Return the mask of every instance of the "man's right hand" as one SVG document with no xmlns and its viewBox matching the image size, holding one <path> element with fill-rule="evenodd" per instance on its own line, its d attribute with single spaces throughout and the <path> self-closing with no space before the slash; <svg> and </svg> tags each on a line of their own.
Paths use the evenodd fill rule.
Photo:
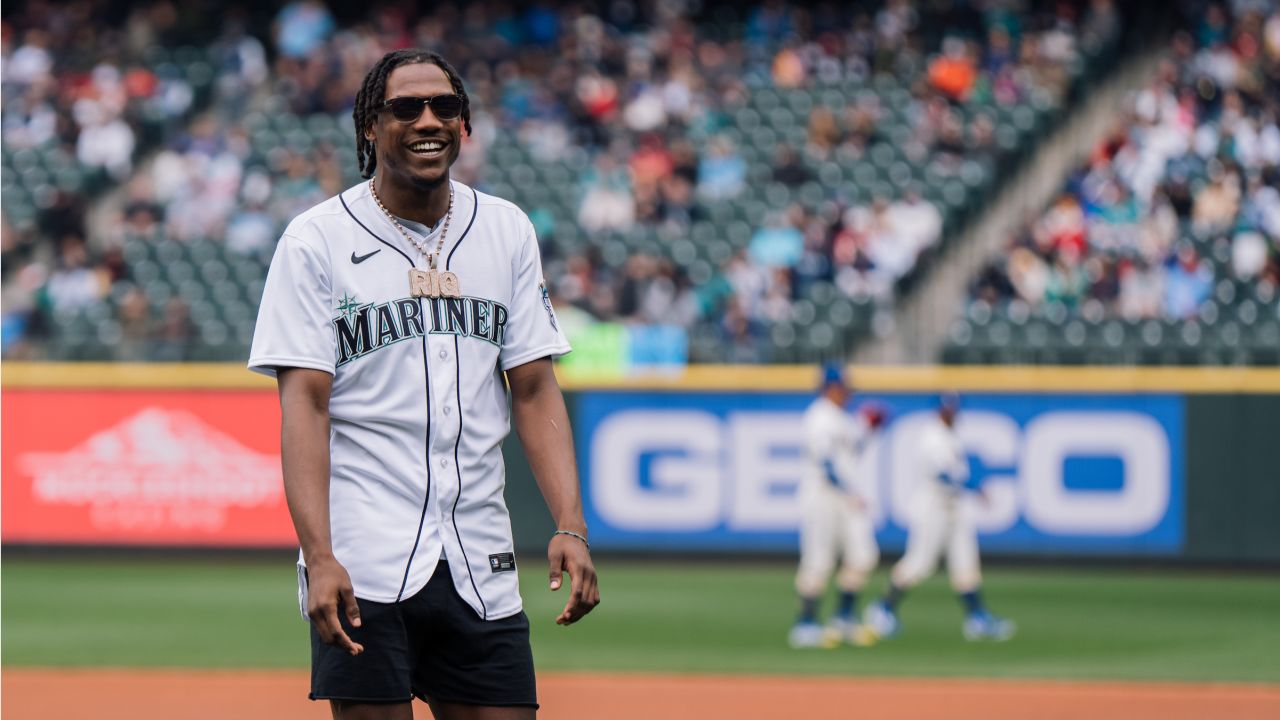
<svg viewBox="0 0 1280 720">
<path fill-rule="evenodd" d="M 344 611 L 351 626 L 361 627 L 360 612 L 349 575 L 343 566 L 333 557 L 307 561 L 308 583 L 308 614 L 322 641 L 329 645 L 343 649 L 354 656 L 360 654 L 364 649 L 362 645 L 353 641 L 344 630 L 340 621 L 339 613 Z"/>
</svg>

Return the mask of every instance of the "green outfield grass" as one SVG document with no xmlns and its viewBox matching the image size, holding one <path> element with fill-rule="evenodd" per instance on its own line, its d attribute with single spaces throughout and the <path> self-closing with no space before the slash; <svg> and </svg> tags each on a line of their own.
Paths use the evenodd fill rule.
<svg viewBox="0 0 1280 720">
<path fill-rule="evenodd" d="M 786 648 L 785 636 L 795 611 L 790 565 L 720 565 L 601 560 L 602 606 L 583 623 L 566 629 L 552 623 L 563 597 L 546 591 L 545 571 L 529 558 L 523 567 L 522 582 L 540 670 L 963 676 L 1280 682 L 1280 620 L 1280 576 L 1196 572 L 1005 568 L 989 570 L 985 593 L 992 608 L 1018 621 L 1019 636 L 1005 644 L 970 644 L 960 638 L 960 609 L 940 577 L 913 591 L 902 607 L 903 636 L 872 648 L 796 651 Z M 5 557 L 2 568 L 3 663 L 7 666 L 146 666 L 304 668 L 308 663 L 307 628 L 296 611 L 294 570 L 289 560 L 192 561 Z M 882 572 L 872 582 L 873 593 L 885 586 Z"/>
</svg>

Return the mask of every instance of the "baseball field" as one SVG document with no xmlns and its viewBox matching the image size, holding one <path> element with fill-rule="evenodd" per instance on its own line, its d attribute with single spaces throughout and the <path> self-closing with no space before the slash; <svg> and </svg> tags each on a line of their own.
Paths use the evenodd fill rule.
<svg viewBox="0 0 1280 720">
<path fill-rule="evenodd" d="M 545 574 L 536 558 L 524 558 L 521 579 L 539 668 L 543 716 L 551 718 L 764 718 L 799 712 L 805 717 L 924 717 L 1259 718 L 1280 716 L 1280 621 L 1280 577 L 1268 574 L 1149 569 L 1091 569 L 1016 566 L 989 569 L 985 590 L 993 609 L 1017 620 L 1020 634 L 1007 644 L 970 644 L 960 637 L 960 612 L 943 579 L 936 577 L 911 594 L 902 608 L 903 635 L 870 648 L 795 651 L 785 645 L 794 610 L 790 564 L 639 561 L 605 558 L 598 561 L 604 602 L 585 622 L 567 629 L 553 624 L 562 597 L 546 591 Z M 325 705 L 306 702 L 307 627 L 297 614 L 292 559 L 284 555 L 246 559 L 8 556 L 3 561 L 3 714 L 5 718 L 327 718 Z M 873 595 L 886 582 L 880 573 L 872 583 Z"/>
</svg>

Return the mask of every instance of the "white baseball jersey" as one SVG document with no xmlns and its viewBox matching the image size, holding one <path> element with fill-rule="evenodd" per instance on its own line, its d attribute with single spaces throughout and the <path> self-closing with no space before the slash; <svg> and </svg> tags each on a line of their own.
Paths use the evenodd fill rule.
<svg viewBox="0 0 1280 720">
<path fill-rule="evenodd" d="M 963 490 L 969 476 L 969 467 L 966 453 L 954 428 L 948 426 L 936 417 L 924 427 L 919 440 L 920 475 L 918 489 L 951 497 L 958 496 Z"/>
<path fill-rule="evenodd" d="M 870 436 L 870 430 L 865 420 L 850 413 L 821 395 L 807 409 L 802 419 L 807 445 L 806 467 L 799 491 L 800 517 L 800 565 L 796 578 L 796 588 L 801 595 L 810 596 L 822 592 L 839 555 L 843 563 L 837 584 L 844 589 L 857 590 L 878 561 L 878 549 L 870 516 L 854 497 L 865 498 L 869 494 L 858 487 L 857 466 Z M 833 484 L 828 474 L 828 462 L 840 483 L 839 487 Z"/>
<path fill-rule="evenodd" d="M 248 367 L 272 376 L 278 367 L 310 368 L 332 373 L 330 515 L 333 551 L 350 575 L 357 597 L 389 603 L 410 597 L 425 586 L 441 556 L 449 561 L 457 591 L 483 619 L 499 619 L 522 610 L 509 517 L 504 498 L 505 475 L 501 444 L 510 431 L 510 411 L 502 372 L 533 360 L 570 351 L 545 292 L 538 242 L 528 217 L 514 205 L 454 181 L 454 213 L 437 268 L 457 275 L 460 297 L 411 297 L 409 270 L 427 270 L 426 261 L 377 206 L 365 182 L 308 210 L 290 223 L 278 245 L 266 280 Z M 438 235 L 431 234 L 425 246 L 435 248 Z"/>
<path fill-rule="evenodd" d="M 956 431 L 935 416 L 921 431 L 918 441 L 918 474 L 913 495 L 910 526 L 906 551 L 893 570 L 893 581 L 904 587 L 913 586 L 931 575 L 940 556 L 945 552 L 952 584 L 958 592 L 967 592 L 981 583 L 980 562 L 976 529 L 972 517 L 971 500 L 966 497 L 965 486 L 969 473 L 967 456 Z"/>
<path fill-rule="evenodd" d="M 838 406 L 824 396 L 819 396 L 807 409 L 802 418 L 807 447 L 807 465 L 801 489 L 802 494 L 829 487 L 833 488 L 828 477 L 824 462 L 831 461 L 842 484 L 846 490 L 856 490 L 852 484 L 855 476 L 857 461 L 870 437 L 870 432 L 865 420 Z"/>
</svg>

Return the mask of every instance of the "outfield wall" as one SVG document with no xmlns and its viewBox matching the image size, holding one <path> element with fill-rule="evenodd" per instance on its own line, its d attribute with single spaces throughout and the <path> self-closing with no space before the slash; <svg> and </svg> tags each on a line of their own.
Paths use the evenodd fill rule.
<svg viewBox="0 0 1280 720">
<path fill-rule="evenodd" d="M 887 403 L 894 416 L 861 469 L 862 494 L 871 500 L 881 544 L 888 552 L 902 549 L 915 476 L 914 441 L 940 390 L 958 390 L 965 399 L 959 428 L 975 474 L 985 480 L 989 502 L 975 508 L 986 553 L 1067 557 L 1121 556 L 1232 562 L 1280 563 L 1280 475 L 1274 449 L 1280 406 L 1280 369 L 932 368 L 854 368 L 861 400 Z M 7 544 L 133 546 L 278 547 L 294 544 L 279 478 L 279 413 L 272 382 L 230 365 L 30 365 L 7 363 L 3 369 L 2 513 L 0 539 Z M 565 380 L 594 548 L 624 552 L 791 553 L 796 546 L 795 486 L 802 465 L 800 415 L 812 396 L 812 367 L 698 367 L 681 376 L 588 382 Z M 508 448 L 508 491 L 519 550 L 539 553 L 552 526 L 513 435 Z"/>
</svg>

